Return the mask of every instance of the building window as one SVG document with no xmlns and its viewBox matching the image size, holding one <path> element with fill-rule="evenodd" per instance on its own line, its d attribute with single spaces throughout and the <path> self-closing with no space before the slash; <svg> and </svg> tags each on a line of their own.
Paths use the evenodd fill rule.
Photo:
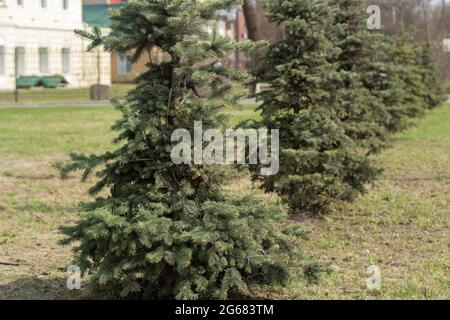
<svg viewBox="0 0 450 320">
<path fill-rule="evenodd" d="M 67 10 L 69 6 L 69 0 L 62 0 L 63 4 L 62 2 L 63 8 L 65 10 Z"/>
<path fill-rule="evenodd" d="M 120 53 L 118 56 L 118 74 L 121 75 L 126 75 L 130 73 L 131 73 L 132 67 L 131 58 L 131 54 L 127 53 Z"/>
<path fill-rule="evenodd" d="M 16 57 L 16 72 L 17 76 L 20 76 L 25 75 L 26 71 L 26 65 L 25 52 L 25 48 L 23 47 L 16 47 L 15 51 Z"/>
<path fill-rule="evenodd" d="M 44 74 L 49 73 L 49 59 L 48 48 L 39 48 L 39 70 L 41 74 Z"/>
<path fill-rule="evenodd" d="M 41 0 L 41 7 L 43 8 L 47 8 L 47 0 Z"/>
<path fill-rule="evenodd" d="M 70 73 L 70 49 L 68 48 L 63 48 L 61 52 L 62 56 L 62 73 L 66 75 Z"/>
<path fill-rule="evenodd" d="M 0 77 L 5 75 L 5 48 L 4 46 L 0 46 Z"/>
</svg>

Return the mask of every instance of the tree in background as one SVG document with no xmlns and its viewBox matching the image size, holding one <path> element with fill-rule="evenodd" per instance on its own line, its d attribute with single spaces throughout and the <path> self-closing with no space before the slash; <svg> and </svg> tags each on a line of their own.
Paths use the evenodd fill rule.
<svg viewBox="0 0 450 320">
<path fill-rule="evenodd" d="M 439 72 L 437 68 L 433 47 L 431 43 L 428 42 L 421 45 L 420 51 L 419 64 L 420 64 L 421 72 L 422 82 L 426 85 L 427 89 L 423 98 L 426 104 L 430 109 L 437 106 L 444 102 L 446 98 L 445 93 L 444 86 L 442 82 L 442 78 L 439 76 Z"/>
<path fill-rule="evenodd" d="M 366 21 L 368 16 L 363 9 L 363 4 L 361 0 L 332 0 L 331 4 L 336 7 L 335 14 L 336 35 L 330 36 L 341 51 L 336 60 L 341 77 L 341 85 L 338 89 L 338 96 L 342 111 L 341 119 L 349 136 L 362 147 L 367 148 L 370 153 L 377 152 L 386 147 L 387 134 L 386 125 L 391 119 L 389 112 L 382 100 L 371 92 L 365 85 L 365 79 L 367 72 L 375 67 L 374 63 L 380 63 L 377 43 L 382 42 L 384 37 L 374 31 L 368 30 Z"/>
<path fill-rule="evenodd" d="M 266 15 L 266 10 L 264 5 L 264 1 L 258 1 L 255 0 L 251 1 L 244 1 L 243 10 L 246 22 L 247 31 L 249 39 L 256 41 L 261 41 L 263 40 L 272 43 L 276 42 L 283 38 L 283 29 L 276 24 L 269 21 Z M 256 68 L 264 57 L 260 52 L 256 52 L 250 56 L 251 62 L 250 67 L 252 70 Z M 256 83 L 251 89 L 252 94 L 257 93 Z"/>
<path fill-rule="evenodd" d="M 83 180 L 97 167 L 99 181 L 90 190 L 93 195 L 108 188 L 109 194 L 83 206 L 82 218 L 73 226 L 63 228 L 68 237 L 64 243 L 76 242 L 77 262 L 84 270 L 90 269 L 92 285 L 115 296 L 140 298 L 147 297 L 187 299 L 206 298 L 226 298 L 231 293 L 247 294 L 249 285 L 263 283 L 285 285 L 292 275 L 291 258 L 298 258 L 299 237 L 302 233 L 294 223 L 285 227 L 286 211 L 282 208 L 249 198 L 242 199 L 226 198 L 219 192 L 225 177 L 222 167 L 215 165 L 174 164 L 171 159 L 171 136 L 175 129 L 187 129 L 194 137 L 194 121 L 201 121 L 204 129 L 224 127 L 224 119 L 218 113 L 224 105 L 232 104 L 235 99 L 228 94 L 230 82 L 244 80 L 246 76 L 236 71 L 225 68 L 219 63 L 229 49 L 250 50 L 255 44 L 247 43 L 235 45 L 206 28 L 217 11 L 238 4 L 236 0 L 213 0 L 205 1 L 183 0 L 138 0 L 127 2 L 123 8 L 112 13 L 112 34 L 103 37 L 97 28 L 92 33 L 78 32 L 92 41 L 90 49 L 100 46 L 120 52 L 134 52 L 134 60 L 157 46 L 171 58 L 158 65 L 149 62 L 147 71 L 136 79 L 136 88 L 130 91 L 125 100 L 115 104 L 123 116 L 112 128 L 119 132 L 115 141 L 119 144 L 115 150 L 101 155 L 72 155 L 72 163 L 59 166 L 63 174 L 76 169 L 84 170 Z M 312 277 L 317 269 L 315 264 L 305 264 L 305 276 Z M 329 119 L 330 132 L 340 134 Z"/>
<path fill-rule="evenodd" d="M 394 37 L 394 42 L 391 48 L 390 56 L 393 63 L 398 67 L 398 74 L 403 83 L 403 88 L 404 92 L 403 99 L 407 112 L 407 116 L 411 118 L 422 115 L 427 107 L 424 97 L 426 94 L 427 89 L 426 84 L 422 82 L 421 65 L 420 61 L 421 57 L 420 47 L 414 43 L 410 34 L 405 32 L 400 36 Z"/>
<path fill-rule="evenodd" d="M 424 109 L 423 97 L 425 86 L 420 80 L 420 64 L 415 54 L 418 54 L 413 43 L 405 38 L 401 41 L 395 41 L 388 36 L 382 34 L 375 30 L 367 30 L 367 17 L 362 0 L 331 1 L 337 6 L 336 15 L 336 22 L 339 27 L 336 42 L 341 50 L 338 61 L 344 78 L 344 87 L 342 101 L 348 106 L 347 121 L 354 132 L 350 133 L 354 140 L 369 144 L 371 151 L 380 151 L 385 147 L 390 132 L 396 132 L 407 127 L 411 118 L 420 115 Z"/>
<path fill-rule="evenodd" d="M 348 200 L 364 190 L 364 184 L 373 180 L 379 171 L 372 166 L 366 151 L 350 136 L 360 134 L 364 129 L 358 128 L 353 132 L 351 126 L 359 126 L 354 122 L 360 105 L 365 113 L 367 108 L 361 100 L 357 106 L 342 102 L 339 90 L 342 88 L 342 72 L 337 61 L 341 51 L 330 39 L 337 34 L 334 13 L 329 3 L 319 0 L 287 0 L 285 1 L 265 1 L 269 20 L 285 28 L 285 37 L 268 48 L 263 64 L 256 71 L 256 80 L 271 85 L 256 97 L 263 102 L 260 108 L 262 115 L 261 125 L 270 129 L 280 129 L 280 170 L 277 175 L 263 178 L 256 175 L 258 168 L 252 167 L 254 180 L 262 180 L 262 187 L 267 191 L 275 191 L 288 203 L 293 210 L 307 210 L 320 211 L 336 200 Z M 345 122 L 344 113 L 352 112 L 353 121 Z M 348 93 L 350 99 L 352 94 L 350 89 Z"/>
<path fill-rule="evenodd" d="M 381 107 L 387 112 L 389 116 L 384 118 L 382 117 L 376 118 L 376 122 L 381 120 L 381 123 L 388 133 L 394 133 L 402 130 L 408 127 L 410 116 L 409 107 L 405 102 L 405 84 L 400 75 L 401 65 L 397 65 L 393 63 L 391 54 L 393 45 L 393 41 L 389 36 L 378 34 L 380 41 L 374 41 L 369 44 L 370 51 L 377 53 L 371 59 L 370 63 L 366 65 L 366 70 L 364 70 L 364 75 L 363 84 L 369 91 L 372 96 L 376 97 L 381 104 Z"/>
<path fill-rule="evenodd" d="M 439 76 L 448 80 L 450 73 L 450 61 L 448 53 L 444 52 L 442 45 L 442 40 L 449 37 L 450 31 L 450 6 L 447 0 L 365 0 L 366 7 L 369 5 L 378 5 L 381 7 L 382 19 L 382 32 L 391 36 L 398 36 L 402 34 L 402 29 L 414 35 L 414 41 L 419 44 L 432 43 L 431 48 L 436 59 L 436 63 L 440 66 L 438 70 Z"/>
<path fill-rule="evenodd" d="M 256 41 L 261 40 L 265 40 L 271 43 L 279 41 L 283 36 L 282 28 L 275 24 L 270 22 L 266 16 L 266 14 L 263 1 L 245 1 L 243 5 L 243 9 L 246 21 L 248 35 L 250 39 Z"/>
</svg>

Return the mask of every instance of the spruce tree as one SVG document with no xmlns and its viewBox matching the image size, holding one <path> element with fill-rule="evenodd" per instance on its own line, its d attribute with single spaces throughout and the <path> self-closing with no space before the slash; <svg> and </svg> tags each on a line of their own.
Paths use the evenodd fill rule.
<svg viewBox="0 0 450 320">
<path fill-rule="evenodd" d="M 400 124 L 392 131 L 397 131 L 403 129 L 409 124 L 411 119 L 423 115 L 427 109 L 435 107 L 444 101 L 445 97 L 441 83 L 434 63 L 431 45 L 427 43 L 420 45 L 415 42 L 412 35 L 402 30 L 401 35 L 396 37 L 389 43 L 388 50 L 386 50 L 388 59 L 393 63 L 397 79 L 401 80 L 400 108 L 397 109 L 396 117 L 398 121 L 391 122 Z"/>
<path fill-rule="evenodd" d="M 405 107 L 406 115 L 409 119 L 416 117 L 421 116 L 427 108 L 425 97 L 427 94 L 428 89 L 422 79 L 422 72 L 420 59 L 421 57 L 420 47 L 414 42 L 412 36 L 403 30 L 401 35 L 394 38 L 393 46 L 391 47 L 390 56 L 393 62 L 397 67 L 399 77 L 403 84 L 403 95 L 402 99 Z"/>
<path fill-rule="evenodd" d="M 331 0 L 331 4 L 336 7 L 335 14 L 336 35 L 333 40 L 341 51 L 337 58 L 338 69 L 341 75 L 341 86 L 338 91 L 342 111 L 341 118 L 346 128 L 347 134 L 357 143 L 363 147 L 368 148 L 369 152 L 377 152 L 386 147 L 387 133 L 385 125 L 390 119 L 389 113 L 382 100 L 374 95 L 370 91 L 364 84 L 364 78 L 368 69 L 372 68 L 372 63 L 377 60 L 378 53 L 374 50 L 373 44 L 381 39 L 374 31 L 368 30 L 366 21 L 368 17 L 363 10 L 362 0 Z"/>
<path fill-rule="evenodd" d="M 343 104 L 339 93 L 343 79 L 337 61 L 341 51 L 332 41 L 336 34 L 332 7 L 327 1 L 313 0 L 287 0 L 285 1 L 266 1 L 269 19 L 286 29 L 284 39 L 268 48 L 264 63 L 256 72 L 257 81 L 270 84 L 268 88 L 256 97 L 263 102 L 260 107 L 263 119 L 259 125 L 272 129 L 280 129 L 280 170 L 277 175 L 262 178 L 257 175 L 258 169 L 252 166 L 254 180 L 262 180 L 262 187 L 267 191 L 275 191 L 296 211 L 314 210 L 321 211 L 335 200 L 348 200 L 364 190 L 364 184 L 373 180 L 379 171 L 372 166 L 366 151 L 355 138 L 362 133 L 363 129 L 358 127 L 354 131 L 349 127 L 355 123 L 346 123 L 344 114 L 350 110 L 352 119 L 358 117 L 349 100 Z M 348 99 L 354 99 L 349 89 Z"/>
<path fill-rule="evenodd" d="M 92 33 L 78 32 L 91 40 L 90 49 L 101 46 L 110 51 L 133 52 L 135 60 L 156 46 L 169 56 L 161 65 L 149 62 L 147 71 L 136 79 L 136 88 L 130 91 L 124 101 L 115 102 L 123 117 L 112 127 L 119 132 L 115 142 L 119 144 L 114 151 L 88 156 L 73 153 L 71 163 L 59 167 L 63 174 L 79 169 L 83 170 L 83 179 L 96 170 L 99 180 L 89 191 L 94 195 L 103 190 L 107 194 L 83 206 L 82 218 L 73 226 L 62 228 L 67 236 L 65 243 L 75 242 L 76 262 L 84 271 L 90 270 L 92 285 L 116 297 L 193 299 L 202 298 L 226 298 L 233 293 L 247 294 L 249 285 L 262 283 L 273 284 L 287 284 L 293 269 L 291 263 L 299 264 L 298 237 L 303 234 L 295 224 L 285 225 L 286 212 L 282 207 L 262 203 L 258 199 L 225 197 L 220 191 L 225 177 L 222 167 L 215 165 L 188 164 L 176 165 L 171 160 L 171 135 L 175 129 L 187 129 L 193 137 L 194 121 L 202 121 L 204 130 L 223 127 L 223 118 L 218 112 L 235 99 L 228 93 L 231 81 L 239 81 L 247 77 L 239 72 L 224 68 L 220 62 L 228 50 L 244 50 L 255 46 L 249 42 L 237 45 L 207 30 L 218 9 L 229 9 L 240 2 L 235 0 L 138 0 L 127 2 L 122 9 L 112 12 L 112 33 L 103 37 L 97 28 Z M 305 275 L 310 277 L 315 265 L 306 264 Z"/>
<path fill-rule="evenodd" d="M 392 38 L 375 30 L 369 30 L 367 26 L 368 17 L 362 0 L 329 0 L 337 7 L 335 18 L 337 29 L 336 43 L 342 51 L 338 58 L 341 70 L 348 73 L 344 78 L 344 87 L 352 91 L 356 99 L 353 102 L 351 96 L 347 99 L 349 104 L 354 106 L 365 105 L 361 113 L 367 116 L 366 120 L 362 119 L 356 121 L 363 123 L 363 127 L 367 127 L 366 139 L 362 135 L 363 141 L 373 141 L 372 147 L 373 151 L 379 151 L 386 147 L 386 142 L 389 138 L 389 133 L 396 132 L 406 127 L 411 112 L 405 99 L 405 83 L 400 77 L 403 64 L 393 63 L 392 52 L 395 45 Z M 363 103 L 359 102 L 362 96 L 366 96 Z"/>
<path fill-rule="evenodd" d="M 421 70 L 422 82 L 426 85 L 427 89 L 424 97 L 423 97 L 428 108 L 432 108 L 437 106 L 446 100 L 445 93 L 443 84 L 443 80 L 440 76 L 437 67 L 432 44 L 429 41 L 421 45 L 419 63 Z"/>
<path fill-rule="evenodd" d="M 394 41 L 389 36 L 374 32 L 371 41 L 366 43 L 371 53 L 372 51 L 370 62 L 363 71 L 364 75 L 363 82 L 365 87 L 369 90 L 371 95 L 377 98 L 381 104 L 381 108 L 385 109 L 389 116 L 386 118 L 376 118 L 389 133 L 394 133 L 404 129 L 409 125 L 409 120 L 411 115 L 410 108 L 405 98 L 406 92 L 406 85 L 400 76 L 403 66 L 398 64 L 393 63 L 391 52 L 394 46 Z"/>
</svg>

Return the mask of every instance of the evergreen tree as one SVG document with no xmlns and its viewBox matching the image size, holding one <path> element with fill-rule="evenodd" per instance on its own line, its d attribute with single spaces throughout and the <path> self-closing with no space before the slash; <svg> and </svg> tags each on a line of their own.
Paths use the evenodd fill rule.
<svg viewBox="0 0 450 320">
<path fill-rule="evenodd" d="M 257 174 L 258 168 L 252 167 L 254 179 L 261 179 L 263 188 L 267 191 L 275 191 L 296 211 L 311 210 L 318 211 L 326 208 L 329 203 L 335 200 L 348 200 L 364 190 L 364 184 L 373 180 L 378 173 L 367 157 L 367 150 L 361 147 L 359 135 L 365 135 L 364 128 L 351 128 L 355 119 L 359 117 L 357 108 L 362 108 L 361 117 L 365 117 L 366 107 L 361 100 L 358 107 L 351 105 L 351 100 L 356 99 L 349 89 L 346 94 L 348 101 L 344 102 L 341 95 L 343 75 L 337 62 L 341 51 L 332 41 L 336 34 L 333 9 L 327 1 L 313 0 L 288 0 L 284 1 L 266 1 L 269 19 L 285 28 L 285 38 L 267 49 L 265 62 L 256 72 L 257 81 L 270 84 L 269 88 L 257 96 L 262 102 L 260 108 L 263 120 L 260 125 L 272 129 L 280 129 L 280 170 L 278 175 L 260 178 Z M 352 112 L 347 121 L 345 114 Z M 358 99 L 363 99 L 358 91 Z"/>
<path fill-rule="evenodd" d="M 386 42 L 385 51 L 386 59 L 391 61 L 390 65 L 393 72 L 384 77 L 390 79 L 393 84 L 392 78 L 396 83 L 401 82 L 401 89 L 397 91 L 398 93 L 395 100 L 398 107 L 390 110 L 392 118 L 390 127 L 391 131 L 398 131 L 408 126 L 412 118 L 423 115 L 425 110 L 435 107 L 445 100 L 445 96 L 443 90 L 433 58 L 433 55 L 430 44 L 419 45 L 414 42 L 412 35 L 407 33 L 403 30 L 401 35 L 391 40 Z M 388 102 L 386 106 L 391 106 Z"/>
<path fill-rule="evenodd" d="M 377 98 L 388 114 L 389 116 L 383 119 L 382 117 L 376 118 L 389 133 L 394 133 L 404 129 L 408 126 L 411 114 L 409 110 L 409 106 L 405 99 L 406 91 L 405 84 L 400 75 L 401 65 L 394 64 L 391 54 L 394 45 L 393 41 L 389 36 L 374 32 L 371 41 L 366 43 L 371 53 L 369 62 L 363 70 L 364 76 L 363 83 L 373 97 Z"/>
<path fill-rule="evenodd" d="M 364 98 L 366 108 L 364 113 L 367 117 L 366 121 L 355 119 L 357 123 L 362 123 L 362 127 L 368 128 L 368 133 L 373 132 L 372 138 L 369 133 L 366 138 L 376 143 L 371 143 L 373 151 L 379 151 L 384 148 L 391 132 L 396 132 L 407 127 L 410 118 L 419 114 L 422 107 L 417 95 L 411 95 L 414 91 L 405 79 L 404 75 L 417 66 L 411 61 L 402 61 L 402 58 L 394 60 L 393 55 L 399 45 L 388 36 L 367 28 L 367 16 L 362 0 L 331 0 L 338 8 L 336 15 L 336 22 L 342 28 L 338 38 L 338 44 L 342 51 L 339 60 L 342 69 L 356 76 L 356 80 L 343 82 L 349 88 L 357 88 Z M 357 94 L 354 100 L 350 97 L 348 104 L 354 107 L 360 105 Z"/>
<path fill-rule="evenodd" d="M 421 54 L 420 49 L 414 42 L 411 35 L 403 31 L 401 35 L 394 38 L 394 42 L 391 48 L 390 56 L 393 62 L 397 67 L 399 77 L 403 83 L 403 103 L 405 107 L 407 117 L 412 118 L 421 116 L 426 109 L 427 108 L 425 98 L 427 91 L 427 87 L 422 81 L 422 73 L 420 60 Z"/>
<path fill-rule="evenodd" d="M 378 54 L 373 47 L 374 42 L 380 41 L 380 37 L 368 29 L 366 24 L 367 16 L 362 9 L 363 5 L 362 0 L 332 0 L 331 4 L 336 7 L 335 21 L 337 33 L 333 39 L 341 51 L 337 57 L 338 69 L 341 74 L 342 79 L 339 91 L 339 101 L 343 111 L 341 118 L 346 128 L 346 132 L 356 142 L 363 147 L 368 148 L 370 152 L 377 152 L 386 147 L 387 131 L 384 125 L 390 121 L 390 116 L 382 100 L 372 94 L 364 84 L 364 78 L 368 69 L 370 69 Z"/>
<path fill-rule="evenodd" d="M 421 54 L 419 62 L 421 69 L 422 81 L 427 87 L 424 98 L 426 105 L 430 108 L 436 107 L 446 100 L 442 77 L 439 76 L 439 71 L 437 70 L 436 61 L 434 57 L 433 47 L 431 43 L 427 42 L 422 45 L 420 49 Z"/>
<path fill-rule="evenodd" d="M 367 28 L 367 16 L 362 0 L 330 0 L 337 8 L 335 16 L 335 20 L 338 27 L 337 31 L 336 42 L 341 50 L 338 60 L 341 70 L 348 73 L 344 78 L 343 86 L 353 92 L 353 97 L 349 94 L 348 100 L 344 97 L 343 101 L 348 101 L 350 109 L 356 106 L 356 110 L 362 110 L 362 114 L 366 115 L 366 119 L 354 119 L 363 124 L 360 128 L 367 127 L 366 136 L 362 135 L 363 141 L 375 142 L 371 144 L 372 151 L 379 151 L 384 148 L 389 137 L 389 133 L 399 131 L 407 126 L 407 120 L 410 115 L 409 105 L 405 102 L 405 82 L 400 78 L 402 64 L 394 64 L 391 53 L 395 45 L 389 36 Z M 353 122 L 350 117 L 349 123 Z M 366 106 L 361 109 L 361 105 Z"/>
<path fill-rule="evenodd" d="M 266 205 L 255 199 L 227 199 L 219 192 L 225 177 L 222 167 L 212 165 L 174 164 L 171 159 L 171 135 L 175 129 L 186 128 L 193 137 L 194 121 L 201 121 L 204 129 L 223 127 L 223 118 L 218 113 L 221 107 L 235 101 L 228 92 L 230 82 L 245 79 L 245 75 L 223 67 L 220 62 L 228 50 L 254 48 L 250 42 L 236 45 L 212 32 L 207 32 L 207 27 L 217 10 L 230 8 L 240 2 L 235 0 L 138 0 L 127 2 L 122 9 L 112 12 L 112 33 L 103 37 L 97 28 L 92 33 L 78 32 L 92 41 L 90 50 L 100 45 L 110 51 L 133 52 L 135 60 L 156 46 L 168 55 L 169 59 L 159 65 L 149 62 L 147 71 L 136 79 L 136 88 L 130 91 L 125 100 L 116 103 L 123 117 L 112 127 L 120 133 L 115 141 L 120 145 L 113 151 L 100 155 L 72 155 L 72 163 L 59 166 L 63 174 L 76 169 L 84 170 L 83 180 L 98 166 L 98 182 L 90 190 L 93 195 L 107 188 L 109 194 L 83 206 L 82 218 L 74 225 L 63 229 L 68 236 L 64 243 L 76 242 L 77 262 L 83 270 L 89 269 L 93 286 L 119 297 L 132 297 L 192 299 L 201 298 L 227 298 L 230 293 L 246 294 L 249 285 L 261 283 L 286 284 L 292 274 L 291 261 L 298 263 L 298 236 L 303 234 L 294 223 L 285 227 L 286 212 L 282 207 Z M 305 275 L 309 277 L 316 268 L 306 263 Z"/>
</svg>

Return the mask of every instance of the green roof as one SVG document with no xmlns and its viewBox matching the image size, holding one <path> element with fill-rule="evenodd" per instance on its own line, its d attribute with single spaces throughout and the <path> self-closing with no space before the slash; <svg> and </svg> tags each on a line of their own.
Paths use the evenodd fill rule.
<svg viewBox="0 0 450 320">
<path fill-rule="evenodd" d="M 109 19 L 110 15 L 109 10 L 111 8 L 115 9 L 119 9 L 125 5 L 122 4 L 102 4 L 98 5 L 83 5 L 83 22 L 92 25 L 103 27 L 111 27 L 111 20 Z"/>
</svg>

